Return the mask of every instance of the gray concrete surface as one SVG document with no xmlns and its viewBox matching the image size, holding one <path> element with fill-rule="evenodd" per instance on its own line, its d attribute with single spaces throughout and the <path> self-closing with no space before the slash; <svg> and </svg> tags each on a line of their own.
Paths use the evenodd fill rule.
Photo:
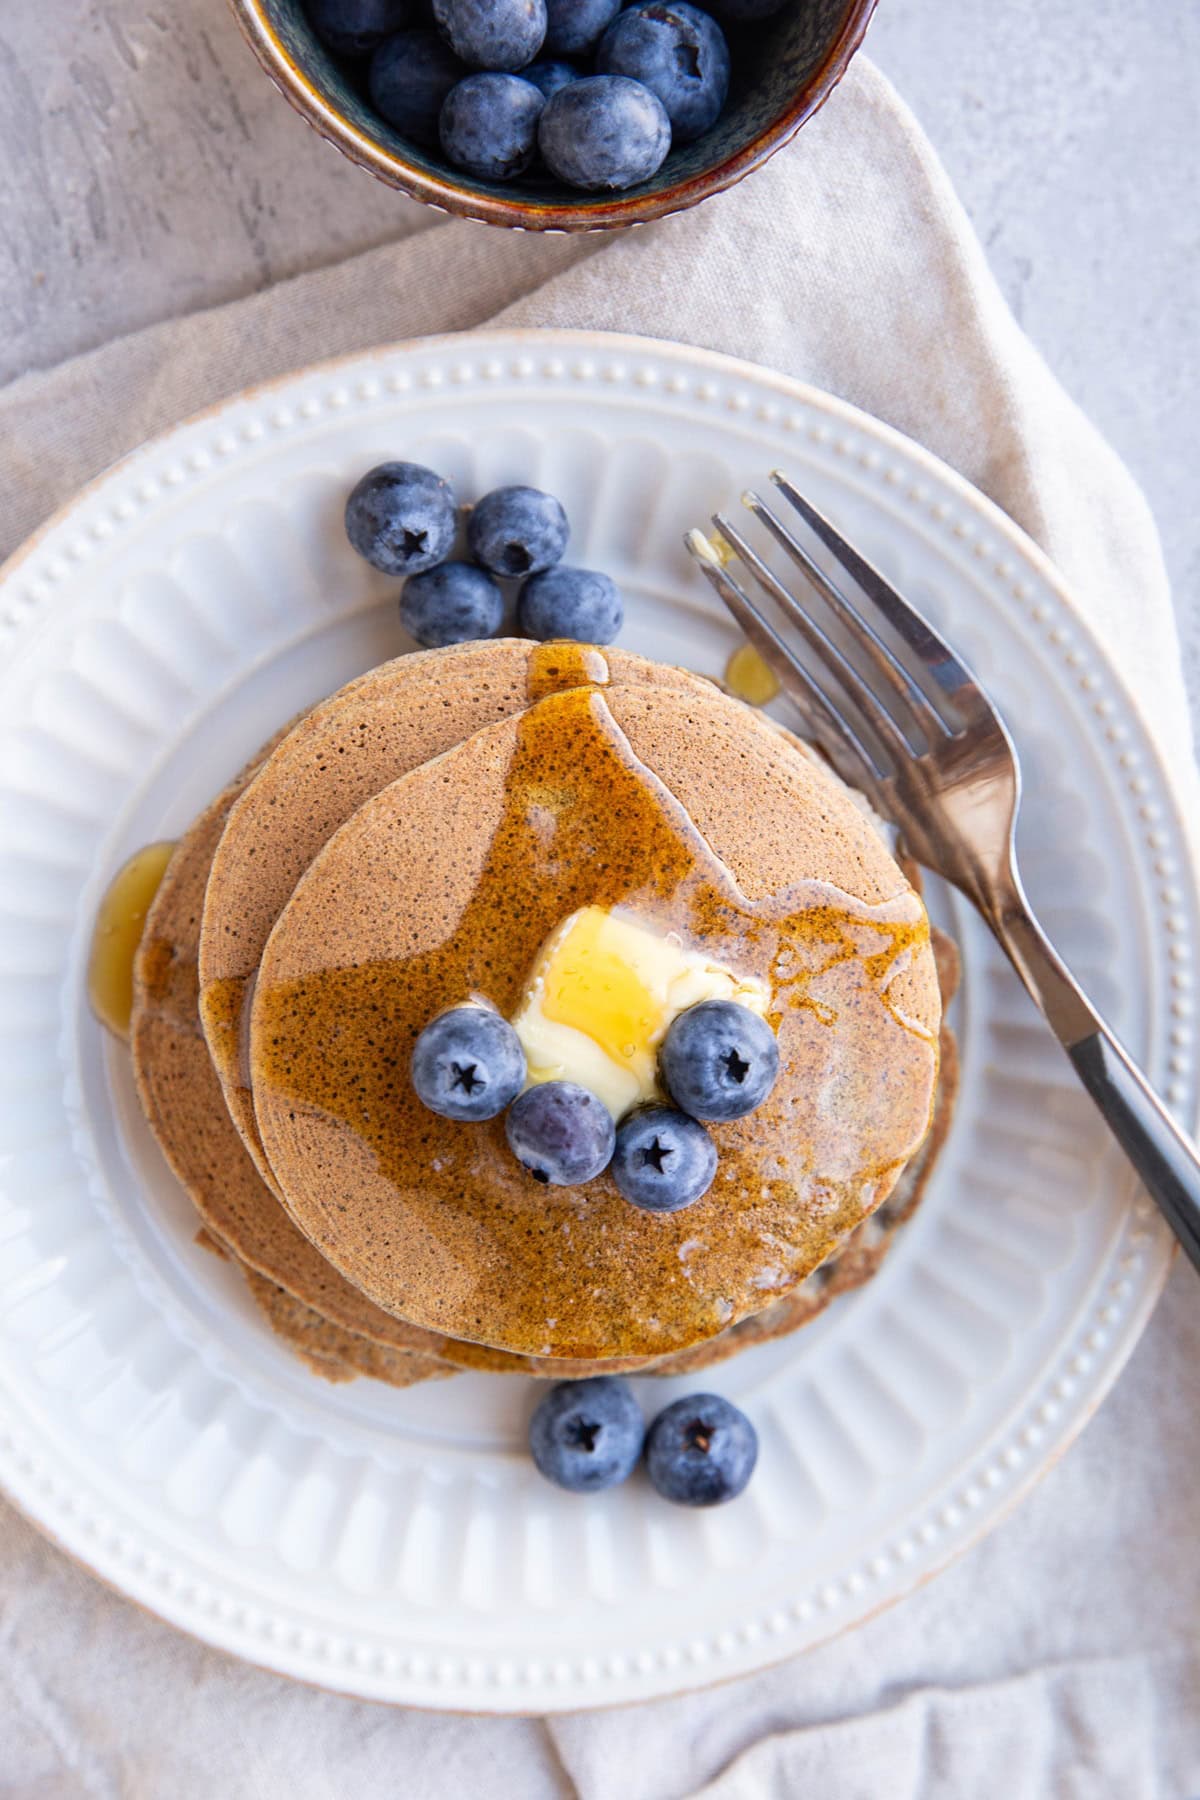
<svg viewBox="0 0 1200 1800">
<path fill-rule="evenodd" d="M 869 47 L 921 117 L 967 204 L 1010 302 L 1049 361 L 1133 467 L 1155 506 L 1172 570 L 1195 711 L 1200 723 L 1200 329 L 1200 212 L 1195 197 L 1200 89 L 1200 6 L 1189 0 L 881 0 Z M 0 12 L 0 382 L 151 321 L 234 296 L 428 223 L 431 216 L 376 185 L 328 151 L 275 94 L 240 41 L 223 0 L 13 0 Z"/>
</svg>

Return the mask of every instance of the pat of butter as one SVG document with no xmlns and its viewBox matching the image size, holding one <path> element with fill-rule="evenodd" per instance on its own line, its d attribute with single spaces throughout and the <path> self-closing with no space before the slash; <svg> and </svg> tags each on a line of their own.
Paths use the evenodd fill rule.
<svg viewBox="0 0 1200 1800">
<path fill-rule="evenodd" d="M 664 934 L 619 913 L 590 905 L 571 915 L 542 948 L 513 1023 L 525 1051 L 530 1085 L 550 1080 L 572 1080 L 599 1096 L 616 1121 L 638 1104 L 663 1097 L 657 1081 L 657 1051 L 673 1019 L 685 1009 L 708 999 L 732 999 L 765 1016 L 770 998 L 767 985 L 756 977 L 741 977 L 699 952 L 685 949 L 676 933 Z"/>
</svg>

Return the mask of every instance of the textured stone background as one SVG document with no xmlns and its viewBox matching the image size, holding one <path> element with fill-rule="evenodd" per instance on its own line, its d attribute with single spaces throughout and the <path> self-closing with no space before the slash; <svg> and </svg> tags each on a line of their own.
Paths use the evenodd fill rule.
<svg viewBox="0 0 1200 1800">
<path fill-rule="evenodd" d="M 1116 444 L 1146 488 L 1159 519 L 1173 576 L 1194 708 L 1200 722 L 1200 327 L 1200 212 L 1195 199 L 1200 83 L 1200 4 L 1184 0 L 881 0 L 869 48 L 916 110 L 951 170 L 1017 315 L 1071 391 Z M 225 299 L 428 223 L 432 218 L 343 163 L 279 100 L 242 43 L 223 0 L 10 0 L 0 14 L 0 381 L 157 319 Z"/>
</svg>

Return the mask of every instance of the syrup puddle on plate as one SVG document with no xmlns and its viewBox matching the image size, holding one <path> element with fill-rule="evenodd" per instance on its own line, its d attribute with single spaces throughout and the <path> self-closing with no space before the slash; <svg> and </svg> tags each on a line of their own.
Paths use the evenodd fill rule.
<svg viewBox="0 0 1200 1800">
<path fill-rule="evenodd" d="M 128 1041 L 133 1001 L 133 969 L 146 918 L 176 845 L 162 840 L 143 847 L 127 861 L 112 879 L 98 910 L 93 931 L 87 981 L 90 1006 L 100 1022 L 117 1037 Z"/>
</svg>

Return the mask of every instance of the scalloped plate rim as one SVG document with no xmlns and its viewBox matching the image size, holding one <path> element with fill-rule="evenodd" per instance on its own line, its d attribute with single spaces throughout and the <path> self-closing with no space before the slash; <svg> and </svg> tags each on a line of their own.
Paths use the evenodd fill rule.
<svg viewBox="0 0 1200 1800">
<path fill-rule="evenodd" d="M 902 433 L 847 403 L 797 380 L 748 361 L 652 339 L 584 331 L 534 331 L 451 334 L 355 352 L 295 370 L 229 396 L 159 434 L 115 462 L 52 515 L 0 568 L 0 590 L 9 585 L 33 555 L 98 491 L 138 471 L 196 425 L 216 422 L 229 410 L 276 395 L 303 381 L 412 355 L 437 355 L 468 346 L 474 355 L 489 346 L 613 352 L 664 359 L 762 386 L 858 431 L 956 497 L 1003 539 L 1074 617 L 1122 704 L 1143 733 L 1157 780 L 1155 799 L 1169 806 L 1174 837 L 1187 853 L 1187 873 L 1194 891 L 1198 883 L 1196 842 L 1176 784 L 1164 768 L 1145 707 L 1130 691 L 1055 568 L 1018 526 L 960 475 Z M 231 1643 L 239 1633 L 213 1619 L 202 1621 L 182 1602 L 107 1565 L 110 1559 L 80 1530 L 74 1542 L 27 1497 L 18 1470 L 5 1470 L 6 1488 L 17 1507 L 61 1549 L 122 1594 L 183 1629 L 261 1666 L 331 1690 L 459 1709 L 452 1697 L 419 1695 L 383 1674 L 375 1682 L 364 1667 L 344 1681 L 318 1679 L 302 1656 L 279 1643 L 268 1654 Z M 820 1642 L 903 1597 L 1007 1516 L 1070 1443 L 1100 1403 L 1141 1335 L 1170 1269 L 1173 1251 L 1166 1249 L 1109 1343 L 1102 1373 L 1087 1404 L 1049 1452 L 1011 1484 L 974 1527 L 893 1588 L 873 1607 L 806 1640 Z M 649 1686 L 654 1695 L 676 1693 L 740 1676 L 797 1654 L 797 1646 L 782 1641 L 775 1656 L 752 1650 L 719 1674 L 691 1675 L 682 1663 L 678 1679 Z M 599 1700 L 546 1688 L 526 1707 L 478 1692 L 470 1694 L 471 1711 L 506 1713 L 629 1703 L 624 1692 Z M 38 631 L 36 618 L 16 621 L 17 646 Z"/>
</svg>

